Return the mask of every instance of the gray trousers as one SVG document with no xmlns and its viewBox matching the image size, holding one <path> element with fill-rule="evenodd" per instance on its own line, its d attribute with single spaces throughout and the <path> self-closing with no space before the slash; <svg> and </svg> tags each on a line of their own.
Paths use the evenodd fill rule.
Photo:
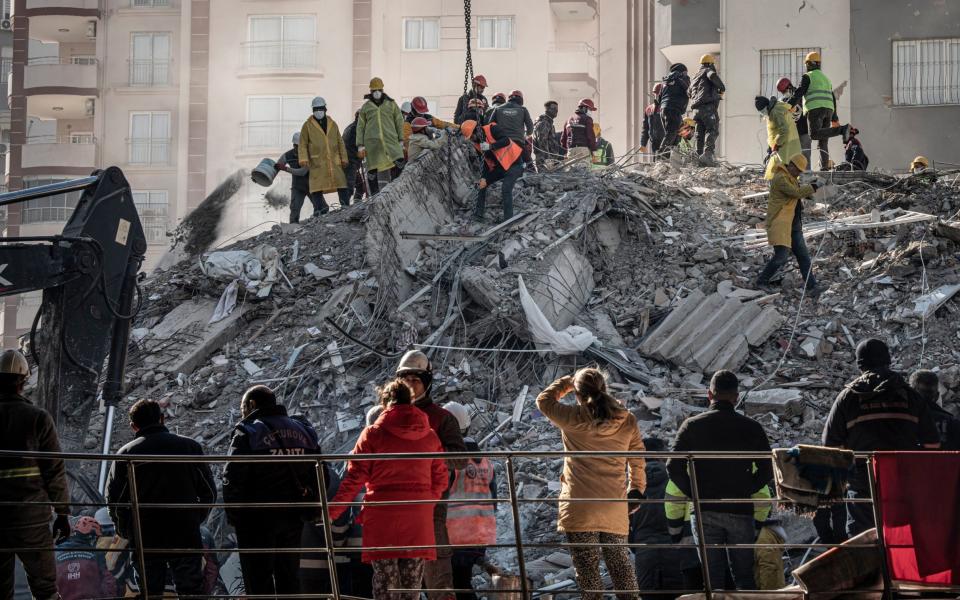
<svg viewBox="0 0 960 600">
<path fill-rule="evenodd" d="M 737 590 L 751 590 L 756 588 L 754 572 L 754 549 L 707 549 L 706 556 L 712 590 L 724 589 L 728 570 L 732 570 L 733 579 Z M 747 515 L 709 511 L 701 511 L 706 544 L 750 544 L 755 542 L 756 538 L 753 515 Z M 694 520 L 693 532 L 698 531 Z"/>
</svg>

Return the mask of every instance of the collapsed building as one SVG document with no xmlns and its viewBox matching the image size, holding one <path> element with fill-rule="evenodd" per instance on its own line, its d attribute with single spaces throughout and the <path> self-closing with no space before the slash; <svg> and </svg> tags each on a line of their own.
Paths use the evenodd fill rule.
<svg viewBox="0 0 960 600">
<path fill-rule="evenodd" d="M 890 343 L 897 370 L 938 369 L 944 406 L 956 414 L 960 405 L 960 331 L 956 326 L 960 304 L 960 186 L 954 173 L 934 183 L 890 176 L 833 174 L 805 206 L 807 236 L 818 278 L 831 285 L 818 299 L 806 297 L 797 270 L 787 271 L 778 293 L 755 291 L 752 284 L 768 254 L 762 230 L 766 187 L 760 167 L 696 168 L 675 163 L 624 164 L 600 170 L 568 170 L 523 176 L 515 190 L 516 217 L 502 223 L 476 223 L 469 218 L 478 172 L 471 146 L 457 139 L 409 164 L 401 176 L 371 200 L 296 225 L 282 224 L 251 238 L 202 252 L 148 278 L 132 334 L 127 402 L 149 397 L 162 402 L 170 429 L 200 441 L 211 455 L 226 453 L 244 389 L 258 382 L 272 387 L 291 412 L 303 413 L 317 427 L 324 453 L 347 453 L 363 426 L 365 412 L 375 401 L 375 387 L 391 378 L 398 357 L 411 346 L 425 350 L 435 364 L 434 401 L 460 401 L 474 414 L 471 434 L 485 450 L 561 450 L 559 434 L 536 410 L 533 399 L 554 378 L 595 363 L 609 373 L 612 391 L 637 416 L 644 435 L 671 440 L 682 419 L 706 408 L 706 385 L 713 370 L 729 367 L 741 376 L 743 409 L 762 423 L 774 448 L 818 441 L 833 397 L 855 373 L 853 350 L 858 341 L 874 335 Z M 519 459 L 517 494 L 526 500 L 519 513 L 524 541 L 560 542 L 555 526 L 560 460 Z M 539 586 L 573 579 L 569 555 L 538 548 L 526 551 L 529 572 Z M 808 519 L 787 515 L 789 543 L 807 543 L 816 535 Z M 82 446 L 97 449 L 104 428 L 102 415 L 83 430 Z M 514 533 L 510 509 L 500 508 L 500 540 L 508 544 Z M 514 551 L 503 549 L 492 558 L 508 569 L 517 565 Z M 487 213 L 500 216 L 494 185 Z M 225 520 L 219 519 L 215 535 L 227 536 Z M 127 441 L 116 433 L 113 448 Z"/>
</svg>

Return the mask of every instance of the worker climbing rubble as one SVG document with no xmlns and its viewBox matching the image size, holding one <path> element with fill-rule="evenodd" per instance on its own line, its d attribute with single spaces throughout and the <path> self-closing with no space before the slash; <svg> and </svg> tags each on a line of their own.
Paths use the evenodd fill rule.
<svg viewBox="0 0 960 600">
<path fill-rule="evenodd" d="M 808 122 L 806 117 L 803 113 L 803 109 L 802 105 L 790 105 L 790 113 L 795 123 L 799 137 L 802 151 L 808 162 L 808 170 L 811 160 L 811 148 L 812 140 L 809 134 Z M 796 88 L 790 79 L 786 77 L 782 77 L 776 84 L 777 90 L 781 95 L 781 101 L 789 103 L 789 99 L 795 94 Z"/>
<path fill-rule="evenodd" d="M 369 185 L 372 194 L 376 194 L 384 186 L 392 180 L 391 170 L 396 169 L 398 173 L 403 166 L 403 117 L 395 101 L 385 93 L 383 81 L 377 76 L 370 80 L 368 94 L 364 96 L 365 102 L 360 109 L 356 133 L 359 157 L 366 162 Z"/>
<path fill-rule="evenodd" d="M 477 151 L 481 153 L 483 160 L 476 202 L 473 213 L 474 220 L 482 220 L 485 214 L 487 194 L 490 186 L 497 181 L 502 181 L 501 192 L 501 201 L 504 221 L 513 216 L 513 189 L 516 182 L 523 174 L 523 149 L 521 145 L 504 134 L 503 130 L 496 124 L 489 124 L 478 127 L 474 121 L 467 121 L 461 124 L 461 131 L 465 137 L 472 139 Z"/>
<path fill-rule="evenodd" d="M 811 51 L 805 56 L 804 63 L 806 70 L 801 79 L 801 83 L 788 102 L 792 107 L 802 103 L 803 113 L 808 121 L 809 133 L 812 139 L 817 141 L 820 158 L 820 170 L 829 170 L 832 166 L 829 153 L 829 141 L 831 137 L 841 136 L 844 144 L 848 141 L 850 124 L 841 126 L 837 114 L 837 104 L 831 81 L 821 70 L 821 54 L 817 51 Z"/>
<path fill-rule="evenodd" d="M 767 149 L 765 179 L 772 180 L 777 165 L 789 163 L 790 159 L 797 154 L 801 153 L 801 146 L 796 123 L 792 117 L 789 105 L 774 98 L 768 98 L 764 96 L 755 96 L 755 108 L 765 117 L 767 128 Z M 777 160 L 772 160 L 775 153 Z"/>
<path fill-rule="evenodd" d="M 690 83 L 689 92 L 691 99 L 690 107 L 694 112 L 694 119 L 696 123 L 696 153 L 702 166 L 714 166 L 716 145 L 719 134 L 719 103 L 726 89 L 716 70 L 716 60 L 713 54 L 704 54 L 700 60 L 700 69 Z"/>
</svg>

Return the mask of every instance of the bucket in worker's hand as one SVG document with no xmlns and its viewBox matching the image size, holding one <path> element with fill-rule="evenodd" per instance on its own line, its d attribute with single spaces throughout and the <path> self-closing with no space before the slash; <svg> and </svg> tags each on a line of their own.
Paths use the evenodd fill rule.
<svg viewBox="0 0 960 600">
<path fill-rule="evenodd" d="M 495 574 L 491 576 L 493 591 L 488 594 L 489 600 L 522 600 L 523 596 L 520 576 L 507 574 Z"/>
<path fill-rule="evenodd" d="M 251 172 L 251 178 L 255 184 L 265 187 L 270 187 L 272 184 L 277 174 L 276 164 L 274 160 L 265 157 Z"/>
</svg>

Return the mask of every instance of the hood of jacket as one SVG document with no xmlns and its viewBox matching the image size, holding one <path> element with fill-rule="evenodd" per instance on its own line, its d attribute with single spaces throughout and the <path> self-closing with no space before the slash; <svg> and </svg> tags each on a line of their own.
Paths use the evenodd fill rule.
<svg viewBox="0 0 960 600">
<path fill-rule="evenodd" d="M 431 430 L 428 417 L 425 412 L 411 404 L 409 405 L 395 405 L 382 412 L 374 425 L 382 428 L 387 432 L 402 439 L 411 440 L 418 440 L 428 435 Z"/>
<path fill-rule="evenodd" d="M 891 371 L 883 373 L 871 371 L 866 371 L 847 385 L 848 389 L 862 400 L 869 399 L 879 395 L 892 394 L 897 395 L 901 394 L 906 395 L 909 390 L 909 383 L 898 373 Z"/>
<path fill-rule="evenodd" d="M 379 106 L 380 105 L 387 101 L 393 102 L 395 100 L 384 91 L 380 99 L 381 100 L 375 100 L 372 95 L 372 93 L 368 93 L 363 96 L 364 99 L 370 101 Z"/>
</svg>

